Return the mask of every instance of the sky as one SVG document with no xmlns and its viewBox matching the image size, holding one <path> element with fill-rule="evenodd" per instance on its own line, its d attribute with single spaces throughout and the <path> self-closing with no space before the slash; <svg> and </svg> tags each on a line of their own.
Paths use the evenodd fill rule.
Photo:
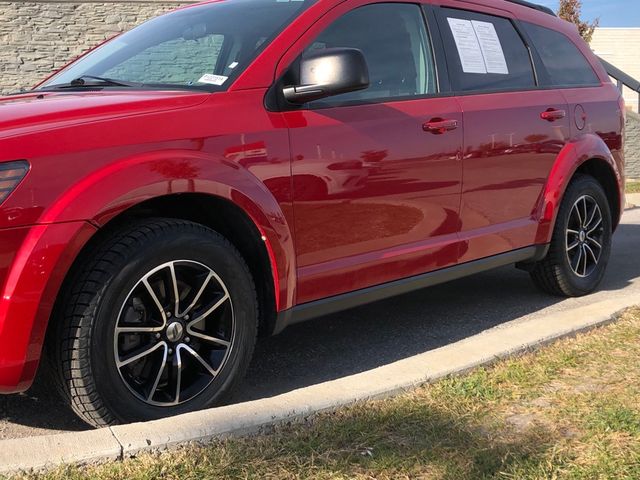
<svg viewBox="0 0 640 480">
<path fill-rule="evenodd" d="M 591 20 L 600 17 L 600 27 L 636 27 L 640 28 L 640 0 L 583 0 L 583 19 Z M 535 2 L 550 7 L 556 12 L 558 8 L 558 0 L 532 0 Z"/>
</svg>

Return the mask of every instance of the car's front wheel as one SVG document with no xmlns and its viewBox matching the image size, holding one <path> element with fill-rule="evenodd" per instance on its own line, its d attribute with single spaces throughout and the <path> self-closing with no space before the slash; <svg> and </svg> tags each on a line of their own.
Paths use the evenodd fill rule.
<svg viewBox="0 0 640 480">
<path fill-rule="evenodd" d="M 223 237 L 202 225 L 178 220 L 155 219 L 121 230 L 112 235 L 83 260 L 84 267 L 74 276 L 65 293 L 53 345 L 53 363 L 59 369 L 58 381 L 76 413 L 93 426 L 153 419 L 209 407 L 228 394 L 243 376 L 251 357 L 257 334 L 258 314 L 255 287 L 247 266 L 237 250 Z"/>
<path fill-rule="evenodd" d="M 610 256 L 612 236 L 612 222 L 610 206 L 606 195 L 601 185 L 593 177 L 580 174 L 573 179 L 567 189 L 558 214 L 549 250 L 546 258 L 534 265 L 531 276 L 535 284 L 545 292 L 556 295 L 574 297 L 586 295 L 594 291 L 602 281 Z"/>
</svg>

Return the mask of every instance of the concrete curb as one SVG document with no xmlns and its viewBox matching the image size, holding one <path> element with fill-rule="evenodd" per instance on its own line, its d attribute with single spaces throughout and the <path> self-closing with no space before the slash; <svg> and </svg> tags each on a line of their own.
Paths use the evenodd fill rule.
<svg viewBox="0 0 640 480">
<path fill-rule="evenodd" d="M 504 357 L 529 350 L 557 339 L 596 327 L 615 320 L 617 313 L 637 302 L 630 298 L 604 301 L 595 304 L 524 321 L 516 321 L 489 330 L 455 343 L 365 372 L 297 390 L 269 398 L 192 413 L 158 421 L 118 426 L 93 431 L 0 441 L 0 473 L 8 474 L 23 471 L 44 469 L 67 463 L 91 463 L 126 458 L 144 451 L 160 450 L 189 442 L 204 442 L 216 438 L 254 433 L 271 425 L 295 421 L 313 414 L 372 398 L 386 397 L 447 376 L 461 373 Z"/>
<path fill-rule="evenodd" d="M 625 209 L 630 209 L 637 208 L 640 204 L 640 193 L 637 193 L 633 194 L 627 193 L 626 196 L 626 201 L 627 205 L 626 205 Z"/>
</svg>

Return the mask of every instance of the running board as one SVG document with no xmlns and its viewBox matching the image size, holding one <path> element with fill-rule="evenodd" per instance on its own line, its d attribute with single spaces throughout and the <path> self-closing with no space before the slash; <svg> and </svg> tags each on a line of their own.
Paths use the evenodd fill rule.
<svg viewBox="0 0 640 480">
<path fill-rule="evenodd" d="M 511 264 L 535 262 L 544 258 L 548 249 L 548 245 L 538 245 L 524 248 L 419 275 L 315 301 L 299 305 L 287 310 L 278 313 L 273 334 L 279 333 L 290 325 L 392 297 L 431 286 L 462 278 L 471 275 Z"/>
</svg>

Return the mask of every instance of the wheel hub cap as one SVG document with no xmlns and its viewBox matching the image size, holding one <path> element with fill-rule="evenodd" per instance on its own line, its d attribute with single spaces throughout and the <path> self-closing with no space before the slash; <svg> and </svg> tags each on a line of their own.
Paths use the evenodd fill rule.
<svg viewBox="0 0 640 480">
<path fill-rule="evenodd" d="M 183 337 L 184 329 L 181 323 L 177 322 L 173 322 L 167 327 L 166 334 L 167 339 L 171 342 L 176 343 L 180 341 Z"/>
</svg>

